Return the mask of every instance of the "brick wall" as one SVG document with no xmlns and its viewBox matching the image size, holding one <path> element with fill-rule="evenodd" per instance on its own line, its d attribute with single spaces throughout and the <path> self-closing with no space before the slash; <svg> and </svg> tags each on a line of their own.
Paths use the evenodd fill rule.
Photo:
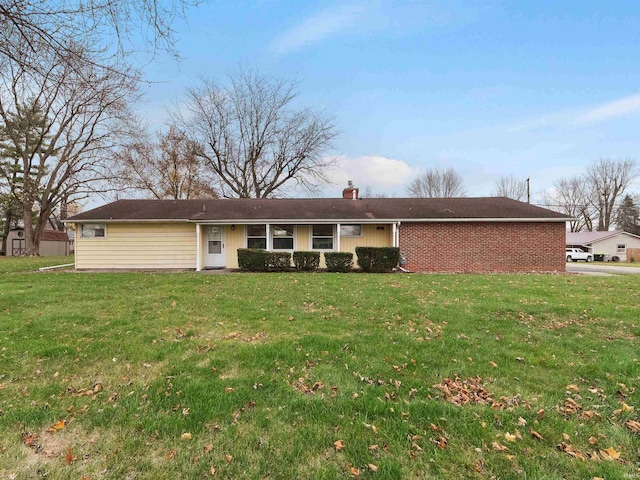
<svg viewBox="0 0 640 480">
<path fill-rule="evenodd" d="M 405 268 L 412 271 L 435 272 L 532 272 L 565 271 L 565 224 L 561 222 L 550 223 L 529 223 L 447 222 L 445 223 L 402 223 L 399 232 L 399 244 L 401 253 L 407 260 Z"/>
</svg>

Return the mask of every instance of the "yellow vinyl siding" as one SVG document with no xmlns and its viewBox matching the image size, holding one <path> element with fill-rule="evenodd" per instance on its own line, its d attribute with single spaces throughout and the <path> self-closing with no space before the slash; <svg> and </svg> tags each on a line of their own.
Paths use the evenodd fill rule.
<svg viewBox="0 0 640 480">
<path fill-rule="evenodd" d="M 376 247 L 387 247 L 392 246 L 393 226 L 386 224 L 382 225 L 370 224 L 363 224 L 362 227 L 363 234 L 359 237 L 340 237 L 340 250 L 344 252 L 353 252 L 355 256 L 355 248 L 359 246 Z M 378 227 L 383 228 L 383 230 L 378 230 Z"/>
<path fill-rule="evenodd" d="M 244 225 L 235 225 L 235 229 L 231 231 L 230 227 L 226 227 L 225 233 L 226 237 L 226 268 L 238 268 L 237 250 L 240 248 L 246 248 L 245 237 L 245 229 Z"/>
<path fill-rule="evenodd" d="M 107 223 L 106 228 L 106 238 L 81 238 L 76 232 L 76 242 L 75 251 L 76 269 L 196 269 L 196 228 L 195 224 L 141 223 L 136 224 L 124 223 Z"/>
</svg>

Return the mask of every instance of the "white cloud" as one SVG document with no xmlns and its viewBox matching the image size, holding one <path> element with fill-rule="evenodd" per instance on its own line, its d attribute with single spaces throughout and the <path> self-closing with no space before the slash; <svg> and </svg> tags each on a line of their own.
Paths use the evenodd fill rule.
<svg viewBox="0 0 640 480">
<path fill-rule="evenodd" d="M 329 179 L 336 187 L 337 196 L 346 185 L 349 180 L 353 181 L 355 186 L 359 188 L 362 194 L 368 186 L 373 194 L 383 194 L 403 196 L 405 186 L 416 174 L 415 170 L 404 161 L 392 159 L 382 156 L 368 156 L 350 157 L 342 155 L 336 158 L 336 167 L 328 173 Z"/>
<path fill-rule="evenodd" d="M 640 93 L 613 101 L 592 109 L 581 115 L 575 119 L 575 124 L 580 125 L 598 123 L 633 114 L 640 114 Z"/>
<path fill-rule="evenodd" d="M 295 52 L 304 48 L 310 45 L 316 44 L 327 38 L 349 30 L 357 24 L 360 17 L 364 12 L 363 7 L 346 5 L 337 7 L 324 9 L 283 34 L 272 42 L 271 48 L 277 53 L 282 55 Z"/>
<path fill-rule="evenodd" d="M 577 128 L 614 120 L 623 117 L 640 114 L 640 93 L 622 98 L 594 107 L 569 109 L 562 111 L 552 112 L 546 115 L 528 120 L 515 125 L 506 126 L 506 132 L 533 131 L 547 129 L 570 128 Z"/>
</svg>

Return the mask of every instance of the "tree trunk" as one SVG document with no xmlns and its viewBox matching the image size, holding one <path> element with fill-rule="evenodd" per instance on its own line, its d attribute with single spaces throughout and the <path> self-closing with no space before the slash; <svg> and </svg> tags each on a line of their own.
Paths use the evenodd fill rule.
<svg viewBox="0 0 640 480">
<path fill-rule="evenodd" d="M 39 256 L 39 242 L 41 234 L 38 230 L 37 225 L 34 229 L 33 220 L 33 202 L 23 202 L 23 217 L 25 237 L 25 255 L 30 256 Z"/>
<path fill-rule="evenodd" d="M 2 235 L 2 246 L 1 251 L 5 252 L 5 256 L 7 256 L 7 237 L 11 228 L 11 224 L 13 220 L 12 215 L 10 207 L 6 213 L 6 219 L 3 230 Z"/>
</svg>

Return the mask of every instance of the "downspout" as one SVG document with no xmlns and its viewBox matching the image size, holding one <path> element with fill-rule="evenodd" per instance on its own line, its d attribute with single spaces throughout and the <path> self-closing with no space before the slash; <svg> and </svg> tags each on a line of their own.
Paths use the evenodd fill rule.
<svg viewBox="0 0 640 480">
<path fill-rule="evenodd" d="M 399 234 L 401 222 L 399 221 L 396 223 L 394 223 L 394 247 L 399 247 Z M 399 270 L 405 273 L 414 273 L 409 270 L 405 269 L 402 265 L 403 261 L 402 254 L 401 257 L 400 264 L 398 267 Z"/>
<path fill-rule="evenodd" d="M 270 232 L 270 224 L 266 223 L 268 224 L 265 224 L 266 234 L 266 249 L 267 251 L 271 251 L 271 244 L 272 244 Z"/>
<path fill-rule="evenodd" d="M 201 271 L 201 247 L 200 242 L 201 244 L 201 226 L 200 224 L 196 224 L 196 242 L 197 246 L 196 259 L 196 271 Z"/>
<path fill-rule="evenodd" d="M 337 242 L 336 240 L 337 247 L 336 251 L 340 252 L 341 251 L 340 236 L 340 225 L 339 222 L 336 226 L 336 236 Z"/>
<path fill-rule="evenodd" d="M 398 225 L 397 223 L 393 223 L 392 232 L 392 247 L 396 247 L 398 246 L 397 237 L 398 229 Z"/>
</svg>

